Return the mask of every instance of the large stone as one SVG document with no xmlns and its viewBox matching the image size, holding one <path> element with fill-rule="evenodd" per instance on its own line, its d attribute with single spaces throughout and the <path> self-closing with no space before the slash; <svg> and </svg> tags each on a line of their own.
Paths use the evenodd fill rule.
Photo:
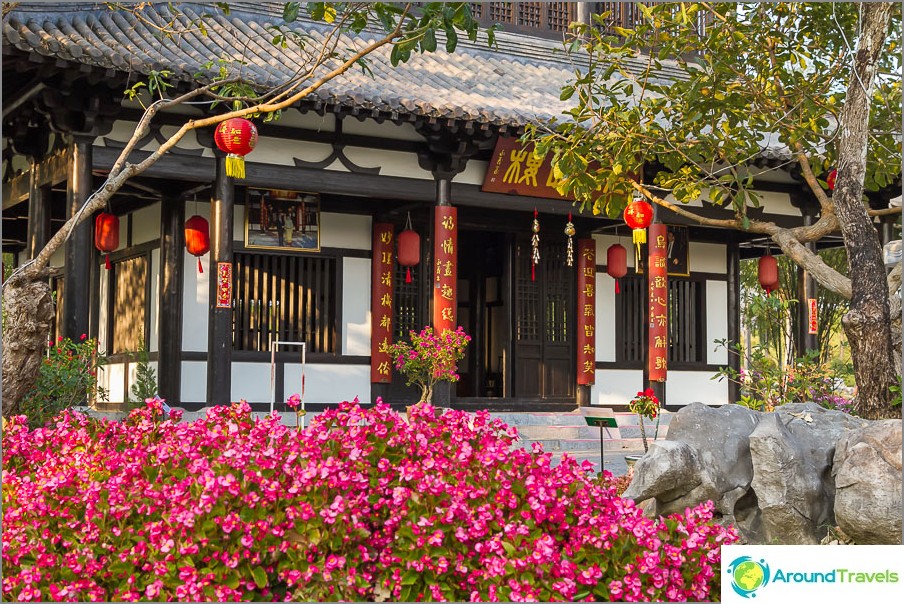
<svg viewBox="0 0 904 604">
<path fill-rule="evenodd" d="M 677 512 L 711 499 L 722 522 L 735 525 L 747 543 L 807 544 L 818 543 L 835 521 L 833 508 L 835 487 L 831 472 L 836 444 L 842 436 L 865 426 L 868 422 L 844 413 L 825 409 L 813 403 L 783 405 L 772 413 L 762 413 L 735 404 L 716 408 L 696 403 L 681 409 L 673 419 L 666 440 L 654 443 L 645 456 L 637 462 L 633 481 L 623 495 L 636 501 L 653 500 L 656 515 Z"/>
<path fill-rule="evenodd" d="M 836 488 L 834 506 L 834 513 L 838 526 L 858 544 L 897 544 L 901 542 L 902 526 L 902 423 L 898 420 L 876 421 L 861 429 L 848 433 L 840 439 L 835 452 L 833 474 Z"/>
</svg>

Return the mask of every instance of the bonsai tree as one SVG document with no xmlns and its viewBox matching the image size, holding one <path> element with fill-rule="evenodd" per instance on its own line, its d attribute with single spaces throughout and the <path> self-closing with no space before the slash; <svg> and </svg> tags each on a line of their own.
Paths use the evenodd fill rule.
<svg viewBox="0 0 904 604">
<path fill-rule="evenodd" d="M 657 420 L 657 435 L 658 433 L 658 420 L 660 408 L 660 402 L 650 387 L 644 391 L 638 392 L 634 399 L 629 402 L 629 410 L 638 415 L 641 435 L 645 453 L 648 451 L 648 444 L 644 424 L 644 419 Z"/>
<path fill-rule="evenodd" d="M 471 339 L 460 325 L 455 331 L 445 330 L 439 335 L 435 334 L 432 327 L 427 326 L 419 332 L 410 331 L 410 342 L 395 343 L 389 348 L 391 356 L 395 359 L 395 367 L 406 379 L 406 385 L 416 384 L 422 389 L 418 403 L 431 403 L 434 386 L 441 381 L 457 382 L 460 378 L 457 369 L 458 362 L 463 358 L 467 344 Z"/>
</svg>

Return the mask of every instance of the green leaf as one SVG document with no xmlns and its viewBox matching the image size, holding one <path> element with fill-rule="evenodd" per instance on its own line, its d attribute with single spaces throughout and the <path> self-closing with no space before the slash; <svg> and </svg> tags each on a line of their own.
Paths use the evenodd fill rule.
<svg viewBox="0 0 904 604">
<path fill-rule="evenodd" d="M 434 28 L 428 28 L 425 33 L 423 39 L 421 43 L 422 49 L 427 52 L 432 52 L 436 51 L 437 47 L 437 42 Z"/>
<path fill-rule="evenodd" d="M 238 589 L 240 582 L 239 575 L 235 572 L 230 571 L 230 574 L 223 578 L 223 583 L 232 589 Z"/>
<path fill-rule="evenodd" d="M 254 581 L 257 587 L 263 589 L 268 583 L 266 574 L 262 567 L 256 566 L 251 571 Z"/>
<path fill-rule="evenodd" d="M 458 42 L 458 36 L 453 26 L 446 28 L 447 41 L 446 42 L 446 48 L 447 52 L 452 53 L 454 52 L 457 46 Z"/>
<path fill-rule="evenodd" d="M 331 5 L 325 8 L 323 19 L 326 23 L 334 23 L 337 15 L 336 9 Z"/>
<path fill-rule="evenodd" d="M 284 4 L 283 19 L 286 23 L 291 23 L 297 20 L 300 6 L 299 2 L 288 2 Z M 319 5 L 319 9 L 322 11 L 323 4 L 324 3 L 314 3 L 315 7 Z M 311 11 L 312 18 L 319 20 L 318 16 L 314 18 L 313 11 L 317 9 L 312 8 Z M 321 13 L 322 18 L 322 12 Z"/>
<path fill-rule="evenodd" d="M 560 100 L 563 101 L 567 100 L 573 96 L 575 92 L 575 88 L 572 86 L 567 86 L 562 89 L 560 96 Z"/>
<path fill-rule="evenodd" d="M 402 578 L 401 582 L 403 586 L 408 586 L 413 585 L 417 582 L 418 578 L 418 572 L 412 569 L 408 569 L 405 573 Z"/>
</svg>

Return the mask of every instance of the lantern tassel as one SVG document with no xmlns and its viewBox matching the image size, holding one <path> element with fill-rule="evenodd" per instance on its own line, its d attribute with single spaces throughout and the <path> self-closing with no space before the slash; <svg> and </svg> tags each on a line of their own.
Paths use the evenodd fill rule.
<svg viewBox="0 0 904 604">
<path fill-rule="evenodd" d="M 618 279 L 615 279 L 615 293 L 616 295 L 620 294 L 620 290 L 619 281 Z"/>
<path fill-rule="evenodd" d="M 638 245 L 645 244 L 647 240 L 646 237 L 646 229 L 633 229 L 633 244 Z"/>
<path fill-rule="evenodd" d="M 203 274 L 204 271 L 203 270 L 201 259 L 202 258 L 198 257 L 198 270 L 200 274 Z"/>
<path fill-rule="evenodd" d="M 533 263 L 531 266 L 531 275 L 532 281 L 535 281 L 535 266 Z"/>
<path fill-rule="evenodd" d="M 112 268 L 111 263 L 109 258 L 109 254 L 105 254 L 105 268 L 106 270 L 110 270 Z"/>
<path fill-rule="evenodd" d="M 410 284 L 412 281 L 410 269 L 410 267 L 407 267 L 406 270 L 406 281 L 405 279 L 406 284 Z"/>
<path fill-rule="evenodd" d="M 245 179 L 245 166 L 243 157 L 235 154 L 228 154 L 226 158 L 226 175 L 238 179 Z"/>
</svg>

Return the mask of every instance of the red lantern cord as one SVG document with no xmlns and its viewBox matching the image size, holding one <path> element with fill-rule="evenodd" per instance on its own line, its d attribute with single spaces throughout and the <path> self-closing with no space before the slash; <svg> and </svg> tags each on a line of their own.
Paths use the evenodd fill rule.
<svg viewBox="0 0 904 604">
<path fill-rule="evenodd" d="M 532 281 L 535 281 L 535 269 L 540 260 L 539 243 L 539 237 L 540 225 L 538 219 L 538 213 L 535 207 L 534 212 L 534 217 L 532 225 L 532 231 L 533 233 L 531 241 L 532 249 L 532 260 L 531 269 Z"/>
</svg>

